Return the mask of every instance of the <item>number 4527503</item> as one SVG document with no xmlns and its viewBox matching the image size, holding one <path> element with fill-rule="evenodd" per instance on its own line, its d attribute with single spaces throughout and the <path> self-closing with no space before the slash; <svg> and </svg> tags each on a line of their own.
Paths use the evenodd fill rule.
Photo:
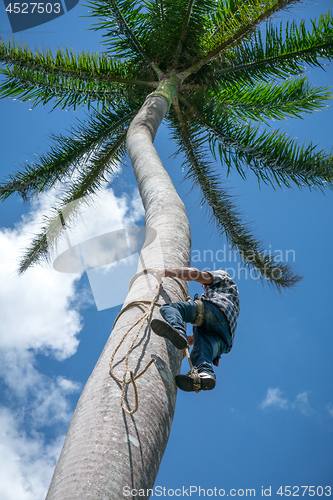
<svg viewBox="0 0 333 500">
<path fill-rule="evenodd" d="M 49 14 L 53 13 L 57 14 L 61 12 L 61 7 L 60 3 L 54 3 L 56 4 L 48 3 L 8 3 L 10 4 L 6 7 L 6 11 L 11 14 L 29 14 L 36 13 L 41 14 L 45 13 Z"/>
<path fill-rule="evenodd" d="M 327 487 L 320 486 L 314 487 L 316 486 L 285 486 L 283 487 L 281 486 L 276 493 L 282 496 L 331 496 L 331 486 L 325 486 Z"/>
</svg>

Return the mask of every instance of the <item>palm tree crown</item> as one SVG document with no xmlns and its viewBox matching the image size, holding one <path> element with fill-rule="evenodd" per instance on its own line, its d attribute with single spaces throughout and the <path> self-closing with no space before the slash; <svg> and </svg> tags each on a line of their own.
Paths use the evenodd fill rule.
<svg viewBox="0 0 333 500">
<path fill-rule="evenodd" d="M 274 186 L 328 188 L 333 179 L 333 155 L 317 149 L 313 144 L 299 145 L 284 133 L 270 128 L 268 121 L 300 116 L 324 107 L 331 96 L 328 88 L 313 86 L 304 75 L 305 65 L 318 66 L 333 57 L 333 17 L 329 14 L 320 16 L 307 30 L 304 22 L 277 26 L 270 18 L 276 12 L 296 2 L 291 0 L 150 0 L 142 2 L 134 0 L 91 0 L 92 16 L 97 19 L 92 29 L 102 30 L 105 52 L 98 54 L 80 53 L 59 49 L 55 55 L 48 51 L 31 50 L 12 41 L 0 43 L 0 58 L 5 65 L 1 71 L 4 80 L 0 87 L 0 97 L 19 97 L 21 101 L 33 101 L 33 106 L 50 103 L 55 108 L 77 109 L 85 105 L 90 113 L 85 121 L 77 123 L 69 136 L 57 135 L 49 152 L 8 179 L 0 188 L 1 201 L 17 191 L 25 200 L 49 189 L 59 181 L 66 181 L 62 198 L 40 233 L 35 239 L 21 264 L 21 273 L 47 254 L 47 234 L 64 206 L 97 193 L 100 186 L 115 170 L 118 162 L 124 158 L 126 151 L 126 131 L 148 95 L 161 95 L 166 98 L 170 107 L 166 118 L 177 145 L 176 154 L 181 154 L 186 178 L 200 189 L 203 203 L 207 205 L 220 233 L 225 234 L 230 244 L 238 250 L 242 260 L 279 288 L 292 286 L 300 279 L 287 265 L 277 262 L 263 251 L 263 246 L 242 221 L 231 197 L 221 184 L 219 171 L 213 161 L 219 159 L 224 170 L 236 169 L 244 179 L 251 170 L 261 182 Z M 64 224 L 68 224 L 72 214 L 70 210 Z"/>
</svg>

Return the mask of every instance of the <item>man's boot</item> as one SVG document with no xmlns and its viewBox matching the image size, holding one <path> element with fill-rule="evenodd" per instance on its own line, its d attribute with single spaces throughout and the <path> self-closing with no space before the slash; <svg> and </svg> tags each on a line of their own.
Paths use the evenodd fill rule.
<svg viewBox="0 0 333 500">
<path fill-rule="evenodd" d="M 186 335 L 181 332 L 181 331 L 174 328 L 168 323 L 162 320 L 158 319 L 153 319 L 151 322 L 151 327 L 154 332 L 159 336 L 163 337 L 169 340 L 175 347 L 179 349 L 185 349 L 188 345 L 187 339 Z"/>
<path fill-rule="evenodd" d="M 216 380 L 215 375 L 205 372 L 200 372 L 196 376 L 191 373 L 187 375 L 176 375 L 175 379 L 177 387 L 182 390 L 188 392 L 198 392 L 201 390 L 213 390 L 216 384 Z"/>
</svg>

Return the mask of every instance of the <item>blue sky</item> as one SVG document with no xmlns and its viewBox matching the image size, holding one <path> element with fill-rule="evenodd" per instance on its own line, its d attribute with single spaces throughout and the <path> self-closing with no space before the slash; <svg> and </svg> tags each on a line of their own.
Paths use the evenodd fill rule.
<svg viewBox="0 0 333 500">
<path fill-rule="evenodd" d="M 192 489 L 192 498 L 200 498 L 194 489 L 236 491 L 239 497 L 245 489 L 253 488 L 260 497 L 262 488 L 271 488 L 272 498 L 279 498 L 278 488 L 310 486 L 333 486 L 333 420 L 332 361 L 333 349 L 332 326 L 332 194 L 284 188 L 275 192 L 265 185 L 259 189 L 253 174 L 245 182 L 233 173 L 225 180 L 243 213 L 268 250 L 287 259 L 305 279 L 293 290 L 280 294 L 250 278 L 233 260 L 222 261 L 226 242 L 216 235 L 199 203 L 199 195 L 182 179 L 181 162 L 170 158 L 172 141 L 163 123 L 155 139 L 155 145 L 185 204 L 191 225 L 193 265 L 202 268 L 226 267 L 234 275 L 240 291 L 241 311 L 233 350 L 220 360 L 215 391 L 196 394 L 178 392 L 176 411 L 169 441 L 155 485 L 172 492 L 179 488 Z M 102 350 L 120 306 L 97 310 L 87 275 L 80 277 L 58 273 L 47 267 L 32 268 L 21 278 L 16 277 L 16 267 L 22 251 L 38 228 L 43 212 L 57 196 L 56 191 L 36 202 L 24 205 L 17 196 L 0 205 L 0 347 L 1 351 L 0 376 L 0 499 L 5 500 L 42 500 L 45 496 L 55 463 L 79 395 Z M 44 108 L 29 109 L 29 104 L 7 99 L 0 102 L 1 130 L 0 179 L 4 179 L 35 153 L 46 151 L 51 142 L 49 134 L 66 131 L 82 113 L 54 111 Z M 85 215 L 85 225 L 103 233 L 122 224 L 140 224 L 143 220 L 131 166 L 125 166 L 114 182 L 114 194 L 104 190 L 99 205 Z M 16 34 L 30 46 L 55 48 L 59 45 L 94 51 L 100 50 L 100 34 L 90 31 L 85 7 L 77 6 L 69 13 L 47 24 Z M 312 140 L 323 149 L 331 149 L 333 112 L 331 107 L 298 120 L 289 119 L 277 125 L 302 142 Z M 278 15 L 277 19 L 298 21 L 313 18 L 330 9 L 330 0 L 306 1 Z M 312 83 L 330 86 L 333 81 L 333 66 L 327 66 L 326 71 L 309 69 Z M 2 4 L 0 26 L 3 38 L 10 36 L 10 27 Z M 199 284 L 191 284 L 191 293 L 200 292 Z M 181 371 L 188 371 L 185 360 Z"/>
</svg>

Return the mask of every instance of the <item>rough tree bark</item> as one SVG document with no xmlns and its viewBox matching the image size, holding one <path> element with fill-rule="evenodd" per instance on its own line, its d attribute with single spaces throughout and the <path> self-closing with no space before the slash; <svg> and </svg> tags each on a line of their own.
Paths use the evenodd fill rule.
<svg viewBox="0 0 333 500">
<path fill-rule="evenodd" d="M 124 498 L 124 487 L 146 490 L 153 487 L 168 439 L 175 409 L 176 391 L 174 376 L 179 373 L 182 354 L 169 343 L 154 334 L 146 323 L 129 359 L 129 367 L 137 374 L 153 357 L 157 360 L 137 382 L 139 397 L 139 409 L 133 416 L 128 415 L 121 409 L 121 391 L 118 383 L 109 374 L 109 363 L 111 355 L 126 330 L 142 313 L 142 308 L 134 305 L 121 315 L 83 391 L 74 414 L 47 496 L 47 500 L 115 500 Z M 190 230 L 184 205 L 179 197 L 152 144 L 157 130 L 168 108 L 168 101 L 160 95 L 153 95 L 146 100 L 128 131 L 128 153 L 131 160 L 146 213 L 145 224 L 157 232 L 158 237 L 143 248 L 138 272 L 145 268 L 161 268 L 159 245 L 162 250 L 164 267 L 188 266 L 190 262 Z M 155 277 L 151 274 L 138 276 L 134 282 L 124 304 L 139 300 L 152 300 L 157 284 Z M 165 279 L 158 303 L 184 300 L 184 291 L 175 280 Z M 124 356 L 134 335 L 130 334 L 117 354 L 115 372 L 122 379 Z M 133 388 L 129 385 L 128 402 L 131 408 L 134 403 Z M 159 316 L 158 307 L 154 308 L 154 316 Z M 142 498 L 150 497 L 147 493 Z"/>
</svg>

